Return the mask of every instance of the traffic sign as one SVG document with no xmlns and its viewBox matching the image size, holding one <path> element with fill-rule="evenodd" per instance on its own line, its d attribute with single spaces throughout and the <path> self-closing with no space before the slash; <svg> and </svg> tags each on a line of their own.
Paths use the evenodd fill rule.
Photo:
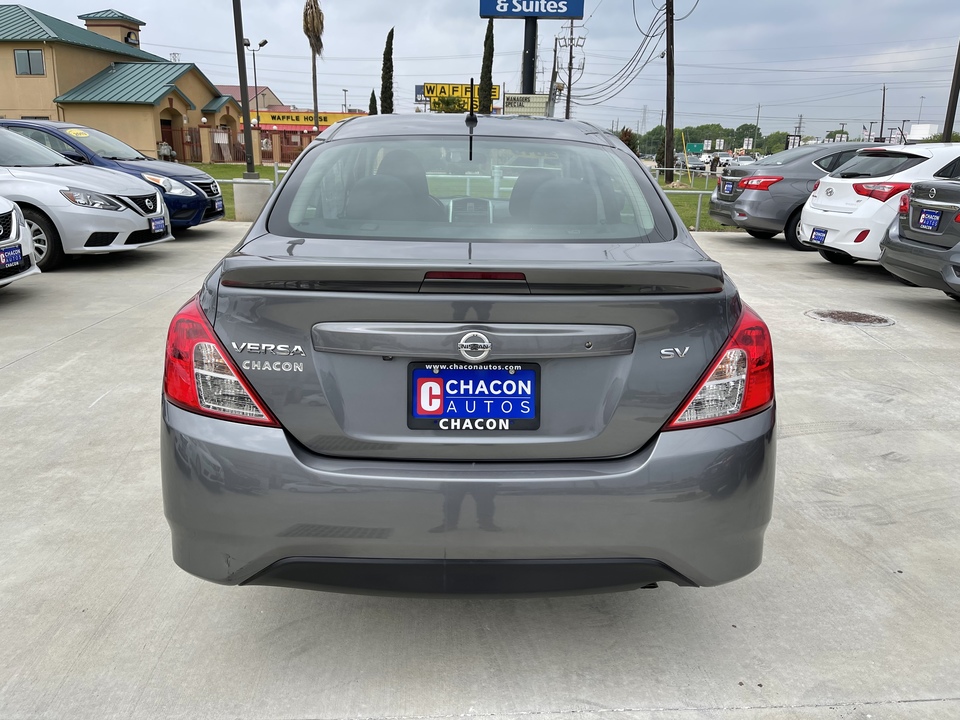
<svg viewBox="0 0 960 720">
<path fill-rule="evenodd" d="M 686 145 L 686 152 L 689 154 L 696 154 L 698 155 L 703 153 L 705 149 L 704 147 L 704 143 L 695 143 L 688 142 Z"/>
<path fill-rule="evenodd" d="M 551 19 L 582 19 L 584 15 L 584 8 L 585 0 L 480 0 L 480 18 L 524 18 L 529 17 Z"/>
</svg>

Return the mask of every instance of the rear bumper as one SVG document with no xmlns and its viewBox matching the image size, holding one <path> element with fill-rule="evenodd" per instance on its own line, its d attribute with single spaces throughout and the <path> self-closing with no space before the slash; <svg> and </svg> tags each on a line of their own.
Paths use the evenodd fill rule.
<svg viewBox="0 0 960 720">
<path fill-rule="evenodd" d="M 939 248 L 903 240 L 898 231 L 897 224 L 893 224 L 881 244 L 880 264 L 891 273 L 922 287 L 931 288 L 954 294 L 960 294 L 960 248 Z"/>
<path fill-rule="evenodd" d="M 879 207 L 875 204 L 848 214 L 824 211 L 805 206 L 801 216 L 800 238 L 802 244 L 819 249 L 824 248 L 841 252 L 858 259 L 876 261 L 880 259 L 880 243 L 890 225 L 897 218 L 897 207 L 886 203 Z M 822 244 L 811 242 L 811 236 L 814 228 L 827 230 L 826 239 Z M 861 242 L 856 242 L 856 238 L 864 229 L 869 232 Z"/>
<path fill-rule="evenodd" d="M 783 231 L 786 224 L 786 217 L 782 217 L 783 211 L 781 204 L 776 202 L 769 191 L 746 190 L 736 200 L 726 201 L 718 198 L 716 192 L 711 196 L 709 211 L 711 218 L 725 225 L 732 225 L 745 229 L 778 233 Z"/>
<path fill-rule="evenodd" d="M 515 463 L 387 462 L 316 456 L 290 440 L 283 431 L 209 419 L 164 403 L 161 433 L 161 462 L 165 513 L 171 528 L 174 559 L 185 571 L 222 584 L 267 584 L 382 593 L 495 593 L 578 592 L 635 587 L 662 580 L 706 586 L 732 581 L 753 571 L 761 561 L 764 532 L 771 515 L 775 470 L 775 410 L 719 426 L 662 433 L 641 452 L 619 460 Z"/>
</svg>

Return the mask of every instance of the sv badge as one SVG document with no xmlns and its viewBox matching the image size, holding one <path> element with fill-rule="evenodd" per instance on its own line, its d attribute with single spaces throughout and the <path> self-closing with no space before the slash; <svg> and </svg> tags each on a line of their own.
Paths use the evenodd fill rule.
<svg viewBox="0 0 960 720">
<path fill-rule="evenodd" d="M 684 358 L 690 350 L 689 346 L 682 349 L 678 348 L 667 348 L 661 349 L 660 354 L 661 359 Z"/>
</svg>

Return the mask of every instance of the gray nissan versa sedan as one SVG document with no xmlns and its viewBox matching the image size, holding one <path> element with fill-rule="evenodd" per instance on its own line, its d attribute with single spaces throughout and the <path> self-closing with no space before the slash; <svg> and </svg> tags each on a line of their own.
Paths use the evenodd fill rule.
<svg viewBox="0 0 960 720">
<path fill-rule="evenodd" d="M 387 594 L 538 594 L 639 588 L 660 581 L 708 587 L 743 577 L 758 566 L 772 505 L 775 469 L 774 358 L 767 326 L 742 300 L 721 267 L 698 247 L 639 160 L 616 137 L 586 123 L 532 118 L 426 114 L 360 117 L 335 124 L 303 152 L 239 245 L 220 262 L 170 324 L 165 357 L 161 431 L 163 496 L 177 564 L 210 581 Z"/>
</svg>

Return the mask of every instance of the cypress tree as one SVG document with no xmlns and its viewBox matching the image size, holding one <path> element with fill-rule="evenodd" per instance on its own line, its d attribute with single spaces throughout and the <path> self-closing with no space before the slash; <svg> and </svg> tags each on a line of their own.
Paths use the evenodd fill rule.
<svg viewBox="0 0 960 720">
<path fill-rule="evenodd" d="M 392 27 L 387 36 L 383 57 L 381 94 L 380 99 L 381 114 L 391 114 L 394 112 L 393 93 L 393 51 L 394 29 Z"/>
<path fill-rule="evenodd" d="M 492 75 L 494 48 L 493 18 L 489 18 L 484 42 L 483 57 L 478 95 L 479 101 L 479 113 L 489 115 L 492 111 L 492 98 L 493 90 Z"/>
<path fill-rule="evenodd" d="M 374 89 L 371 93 L 369 105 L 369 110 L 368 114 L 372 116 L 378 114 L 377 100 Z"/>
</svg>

